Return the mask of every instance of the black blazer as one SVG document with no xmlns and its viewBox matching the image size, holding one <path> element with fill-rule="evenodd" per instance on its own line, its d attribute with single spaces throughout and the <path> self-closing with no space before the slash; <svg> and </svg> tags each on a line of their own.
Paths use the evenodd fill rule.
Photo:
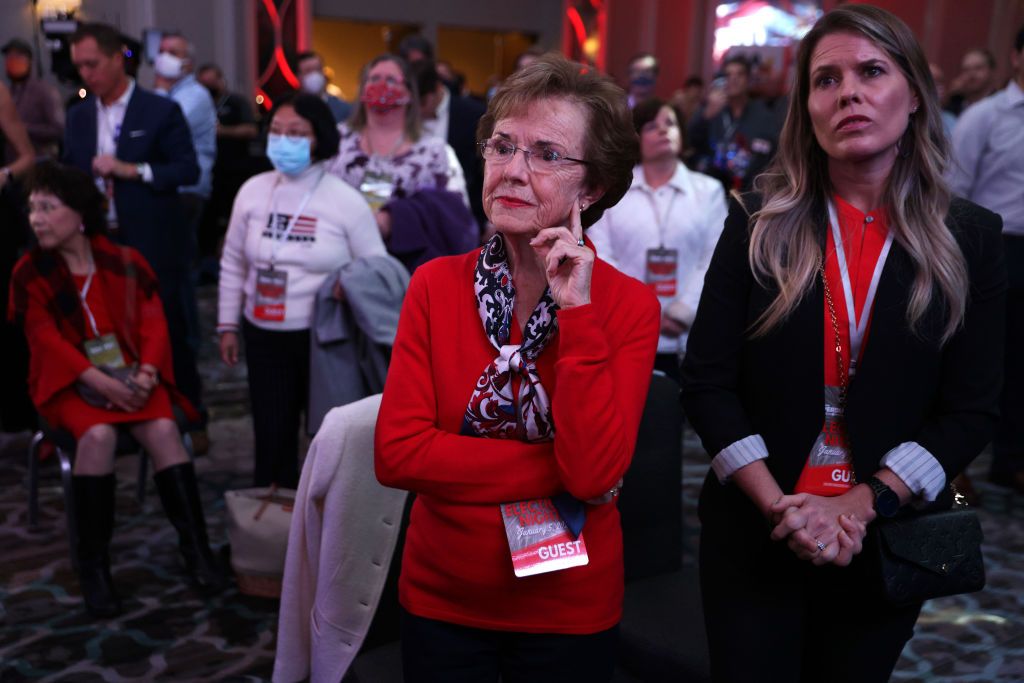
<svg viewBox="0 0 1024 683">
<path fill-rule="evenodd" d="M 474 99 L 451 93 L 449 109 L 448 134 L 448 143 L 453 149 L 464 172 L 471 211 L 480 227 L 487 221 L 482 206 L 483 170 L 482 161 L 476 145 L 477 139 L 476 135 L 478 122 L 486 110 L 486 106 Z"/>
<path fill-rule="evenodd" d="M 954 199 L 946 220 L 963 252 L 969 269 L 970 293 L 964 326 L 942 347 L 939 343 L 944 321 L 938 295 L 914 334 L 905 315 L 914 272 L 908 253 L 895 242 L 882 273 L 862 362 L 849 388 L 846 414 L 855 474 L 862 482 L 874 473 L 887 452 L 903 442 L 916 441 L 938 460 L 950 480 L 978 455 L 991 438 L 997 418 L 1002 379 L 1007 279 L 1000 235 L 1001 217 L 965 200 Z M 744 437 L 760 433 L 768 448 L 767 466 L 783 490 L 791 493 L 824 421 L 824 294 L 819 279 L 786 321 L 764 336 L 752 339 L 747 331 L 773 300 L 776 289 L 760 286 L 753 278 L 748 259 L 749 234 L 748 213 L 733 199 L 729 215 L 709 268 L 682 368 L 683 403 L 687 415 L 711 456 Z M 706 533 L 731 535 L 754 534 L 767 540 L 766 524 L 752 502 L 733 484 L 721 485 L 711 471 L 701 494 L 700 515 Z M 751 214 L 759 208 L 759 197 L 750 194 L 743 198 Z M 820 222 L 823 245 L 828 218 L 822 209 Z"/>
<path fill-rule="evenodd" d="M 158 274 L 184 270 L 187 266 L 189 237 L 178 195 L 178 187 L 196 182 L 199 176 L 199 168 L 189 128 L 180 108 L 175 101 L 136 86 L 126 110 L 116 148 L 116 158 L 131 163 L 149 163 L 153 173 L 153 182 L 114 180 L 114 200 L 119 224 L 118 240 L 139 250 Z M 97 146 L 97 108 L 95 96 L 91 96 L 68 111 L 64 145 L 64 162 L 91 173 Z"/>
</svg>

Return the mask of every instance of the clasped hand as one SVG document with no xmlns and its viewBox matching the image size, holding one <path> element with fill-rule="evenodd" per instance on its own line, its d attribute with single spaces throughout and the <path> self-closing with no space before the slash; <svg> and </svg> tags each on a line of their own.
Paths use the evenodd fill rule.
<svg viewBox="0 0 1024 683">
<path fill-rule="evenodd" d="M 107 408 L 121 410 L 127 412 L 135 412 L 142 409 L 146 404 L 157 382 L 155 378 L 149 373 L 138 371 L 131 376 L 127 381 L 122 381 L 112 377 L 104 375 L 105 379 L 98 390 L 109 400 Z"/>
<path fill-rule="evenodd" d="M 861 552 L 868 522 L 863 511 L 858 515 L 850 492 L 839 496 L 825 497 L 803 493 L 781 496 L 770 508 L 771 521 L 774 527 L 770 537 L 777 541 L 786 540 L 789 547 L 800 559 L 809 561 L 818 566 L 830 563 L 839 566 L 848 566 L 855 555 Z"/>
</svg>

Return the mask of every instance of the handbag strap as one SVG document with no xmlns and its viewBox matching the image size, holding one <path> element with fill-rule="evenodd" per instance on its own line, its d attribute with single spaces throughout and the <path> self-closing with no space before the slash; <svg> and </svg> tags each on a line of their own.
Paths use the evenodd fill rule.
<svg viewBox="0 0 1024 683">
<path fill-rule="evenodd" d="M 842 356 L 842 343 L 834 303 L 828 283 L 826 275 L 823 260 L 819 264 L 819 271 L 823 284 L 825 297 L 829 311 L 834 334 L 838 374 L 840 383 L 839 403 L 845 414 L 846 401 L 848 388 L 848 378 L 845 368 Z"/>
<path fill-rule="evenodd" d="M 823 285 L 825 298 L 828 308 L 834 334 L 834 344 L 840 387 L 838 401 L 845 420 L 845 416 L 848 386 L 848 378 L 842 356 L 842 344 L 835 307 L 825 272 L 823 259 L 819 264 L 819 271 Z M 855 472 L 851 466 L 850 470 L 851 482 L 854 486 L 858 484 Z M 847 434 L 847 443 L 851 443 Z"/>
<path fill-rule="evenodd" d="M 253 516 L 253 521 L 258 521 L 272 501 L 275 494 L 276 494 L 278 487 L 278 483 L 273 483 L 265 496 L 261 505 Z"/>
</svg>

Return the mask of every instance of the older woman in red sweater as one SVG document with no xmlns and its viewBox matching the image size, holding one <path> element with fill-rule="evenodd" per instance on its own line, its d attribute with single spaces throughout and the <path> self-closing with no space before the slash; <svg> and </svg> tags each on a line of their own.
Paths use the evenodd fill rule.
<svg viewBox="0 0 1024 683">
<path fill-rule="evenodd" d="M 559 57 L 547 57 L 509 78 L 493 99 L 478 129 L 485 166 L 483 205 L 498 233 L 482 248 L 461 256 L 435 259 L 416 271 L 403 309 L 376 431 L 376 470 L 381 483 L 417 492 L 405 547 L 399 590 L 403 609 L 403 656 L 406 681 L 609 680 L 612 674 L 623 593 L 622 540 L 615 495 L 631 459 L 658 341 L 659 304 L 647 287 L 598 260 L 583 231 L 627 191 L 639 148 L 623 92 L 604 77 Z"/>
</svg>

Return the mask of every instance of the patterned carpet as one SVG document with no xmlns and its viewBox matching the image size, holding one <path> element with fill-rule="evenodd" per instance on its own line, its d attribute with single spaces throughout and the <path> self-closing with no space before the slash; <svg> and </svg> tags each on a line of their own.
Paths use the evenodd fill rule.
<svg viewBox="0 0 1024 683">
<path fill-rule="evenodd" d="M 125 613 L 114 621 L 92 622 L 80 606 L 77 582 L 71 569 L 64 530 L 63 501 L 55 462 L 44 464 L 38 527 L 28 530 L 23 459 L 5 462 L 0 477 L 0 543 L 5 555 L 0 573 L 0 681 L 125 681 L 158 680 L 192 681 L 267 680 L 272 669 L 277 603 L 243 596 L 233 588 L 213 599 L 205 600 L 184 581 L 175 532 L 164 516 L 152 483 L 141 508 L 134 497 L 137 457 L 128 455 L 118 460 L 118 501 L 112 553 L 114 581 L 125 602 Z M 249 466 L 230 457 L 234 444 L 251 442 L 248 419 L 215 421 L 210 432 L 216 446 L 211 456 L 197 460 L 202 494 L 215 546 L 225 542 L 223 491 L 244 486 Z"/>
</svg>

